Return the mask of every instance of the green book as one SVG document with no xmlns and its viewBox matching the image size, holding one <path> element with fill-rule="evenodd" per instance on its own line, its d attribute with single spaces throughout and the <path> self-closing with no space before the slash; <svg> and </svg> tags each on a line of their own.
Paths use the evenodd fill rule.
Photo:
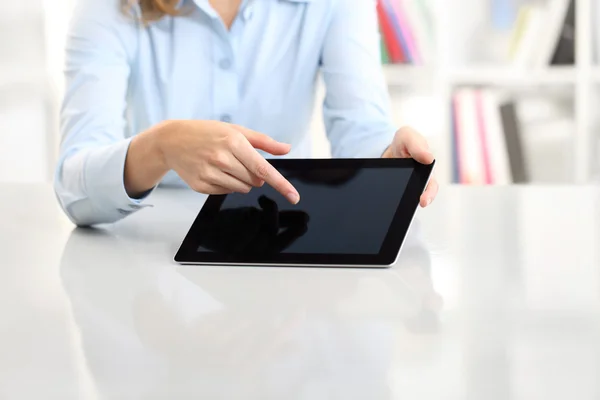
<svg viewBox="0 0 600 400">
<path fill-rule="evenodd" d="M 388 64 L 390 63 L 388 51 L 382 36 L 380 40 L 381 52 L 381 60 L 382 64 Z"/>
</svg>

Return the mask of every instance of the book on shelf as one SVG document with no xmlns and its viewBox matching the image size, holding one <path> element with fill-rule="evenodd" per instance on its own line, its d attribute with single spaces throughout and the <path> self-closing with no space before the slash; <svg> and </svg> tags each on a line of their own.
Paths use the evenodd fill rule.
<svg viewBox="0 0 600 400">
<path fill-rule="evenodd" d="M 515 102 L 506 98 L 493 89 L 481 89 L 461 88 L 454 93 L 452 100 L 452 122 L 453 182 L 471 185 L 487 185 L 492 184 L 503 185 L 513 183 L 525 183 L 529 181 L 529 176 L 522 141 L 521 125 L 516 108 Z"/>
<path fill-rule="evenodd" d="M 430 0 L 377 0 L 377 9 L 382 51 L 382 64 L 403 64 L 424 65 L 433 61 L 433 25 Z"/>
<path fill-rule="evenodd" d="M 523 148 L 522 139 L 522 130 L 519 121 L 515 102 L 508 102 L 500 105 L 500 112 L 505 139 L 506 147 L 506 153 L 508 157 L 513 183 L 527 183 L 529 179 Z"/>
<path fill-rule="evenodd" d="M 575 33 L 576 27 L 575 0 L 571 0 L 569 3 L 564 22 L 559 34 L 559 40 L 552 56 L 551 63 L 553 65 L 573 65 L 575 62 Z"/>
<path fill-rule="evenodd" d="M 481 139 L 482 135 L 480 131 L 479 117 L 477 107 L 477 91 L 468 89 L 460 89 L 454 94 L 455 118 L 456 131 L 454 132 L 458 158 L 458 170 L 459 182 L 465 184 L 480 185 L 485 183 L 484 164 L 485 165 L 483 143 Z"/>
<path fill-rule="evenodd" d="M 551 1 L 533 3 L 527 2 L 521 5 L 518 9 L 516 17 L 511 29 L 508 54 L 508 58 L 511 64 L 520 68 L 542 68 L 554 65 L 573 65 L 575 61 L 575 0 L 549 0 Z M 512 0 L 496 0 L 505 2 Z"/>
<path fill-rule="evenodd" d="M 382 62 L 384 62 L 387 57 L 388 62 L 395 63 L 404 63 L 406 58 L 405 51 L 396 37 L 389 12 L 385 8 L 383 0 L 379 0 L 377 3 L 377 10 L 383 45 L 386 51 L 382 55 Z"/>
</svg>

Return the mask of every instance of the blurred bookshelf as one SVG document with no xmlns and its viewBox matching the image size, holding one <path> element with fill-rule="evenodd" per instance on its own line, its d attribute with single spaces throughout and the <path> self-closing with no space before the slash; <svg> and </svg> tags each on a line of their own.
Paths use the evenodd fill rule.
<svg viewBox="0 0 600 400">
<path fill-rule="evenodd" d="M 380 26 L 383 70 L 390 88 L 392 104 L 397 124 L 414 126 L 429 138 L 438 157 L 438 178 L 444 183 L 481 184 L 537 183 L 589 183 L 596 180 L 600 165 L 596 164 L 600 121 L 594 121 L 595 89 L 600 83 L 599 43 L 595 15 L 600 20 L 600 6 L 589 0 L 378 0 L 378 14 Z"/>
<path fill-rule="evenodd" d="M 514 70 L 492 66 L 467 67 L 450 69 L 441 73 L 432 68 L 426 67 L 385 64 L 383 68 L 389 87 L 409 85 L 428 87 L 437 79 L 443 79 L 447 84 L 452 86 L 465 85 L 516 86 L 559 85 L 576 84 L 578 71 L 574 66 L 562 66 L 532 71 L 522 70 Z M 600 69 L 594 71 L 594 79 L 600 80 Z"/>
</svg>

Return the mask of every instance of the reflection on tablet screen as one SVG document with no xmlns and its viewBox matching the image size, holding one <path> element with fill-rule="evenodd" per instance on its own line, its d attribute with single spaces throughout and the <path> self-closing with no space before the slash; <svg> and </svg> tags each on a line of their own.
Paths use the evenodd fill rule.
<svg viewBox="0 0 600 400">
<path fill-rule="evenodd" d="M 200 251 L 211 251 L 237 255 L 244 254 L 260 255 L 281 253 L 295 241 L 307 232 L 308 220 L 308 214 L 298 210 L 286 210 L 280 211 L 276 202 L 265 195 L 260 195 L 257 206 L 248 206 L 232 208 L 223 208 L 213 217 L 205 222 L 201 228 L 201 240 Z"/>
</svg>

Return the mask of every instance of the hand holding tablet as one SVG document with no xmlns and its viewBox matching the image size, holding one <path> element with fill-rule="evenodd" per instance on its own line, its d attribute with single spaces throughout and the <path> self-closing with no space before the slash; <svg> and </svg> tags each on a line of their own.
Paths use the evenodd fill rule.
<svg viewBox="0 0 600 400">
<path fill-rule="evenodd" d="M 412 159 L 280 159 L 269 161 L 279 174 L 293 185 L 302 196 L 302 201 L 294 205 L 269 185 L 255 188 L 248 194 L 235 193 L 209 196 L 174 258 L 177 262 L 191 264 L 260 265 L 386 267 L 395 262 L 434 166 L 421 164 Z"/>
</svg>

